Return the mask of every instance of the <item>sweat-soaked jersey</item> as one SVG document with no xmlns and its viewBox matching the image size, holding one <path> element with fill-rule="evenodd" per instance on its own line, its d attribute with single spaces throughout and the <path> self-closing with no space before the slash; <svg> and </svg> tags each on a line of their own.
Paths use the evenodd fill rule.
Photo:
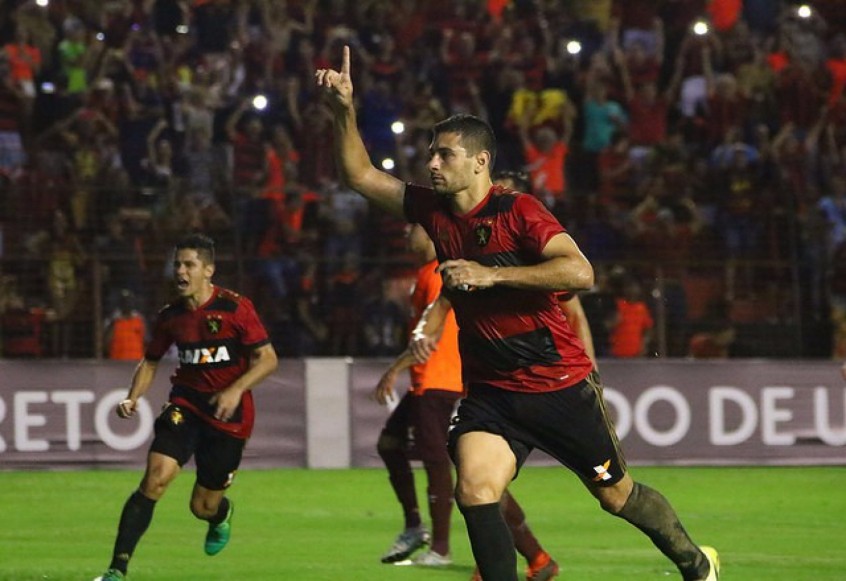
<svg viewBox="0 0 846 581">
<path fill-rule="evenodd" d="M 444 289 L 444 293 L 453 305 L 459 329 L 459 346 L 465 384 L 484 383 L 512 391 L 535 392 L 553 391 L 576 384 L 591 372 L 592 364 L 582 344 L 570 326 L 558 305 L 557 293 L 500 286 L 470 291 Z M 551 237 L 566 231 L 536 197 L 493 185 L 487 196 L 471 212 L 461 216 L 452 213 L 443 199 L 430 188 L 407 184 L 404 203 L 407 220 L 421 224 L 434 242 L 439 260 L 466 259 L 488 266 L 528 266 L 543 262 L 542 252 Z"/>
<path fill-rule="evenodd" d="M 160 311 L 154 327 L 152 338 L 144 357 L 153 362 L 160 360 L 173 343 L 177 346 L 179 364 L 171 378 L 172 387 L 169 402 L 191 409 L 209 424 L 238 438 L 247 439 L 252 431 L 255 413 L 252 393 L 248 390 L 243 394 L 240 405 L 228 421 L 220 421 L 214 417 L 215 406 L 208 402 L 212 394 L 224 390 L 248 370 L 252 352 L 270 341 L 250 299 L 229 290 L 215 286 L 211 298 L 195 310 L 191 310 L 181 301 L 168 305 Z"/>
</svg>

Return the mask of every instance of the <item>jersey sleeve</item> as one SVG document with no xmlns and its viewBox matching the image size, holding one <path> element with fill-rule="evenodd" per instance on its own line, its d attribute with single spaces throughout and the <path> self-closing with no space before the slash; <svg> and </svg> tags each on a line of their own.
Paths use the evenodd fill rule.
<svg viewBox="0 0 846 581">
<path fill-rule="evenodd" d="M 160 314 L 156 320 L 153 327 L 151 339 L 145 351 L 145 359 L 152 361 L 159 361 L 167 352 L 174 340 L 169 332 L 165 321 L 165 317 Z"/>
<path fill-rule="evenodd" d="M 528 248 L 540 255 L 551 238 L 560 233 L 566 233 L 566 231 L 557 219 L 547 209 L 540 200 L 529 194 L 518 196 L 517 205 L 517 213 L 522 219 L 523 233 L 523 242 Z"/>
<path fill-rule="evenodd" d="M 241 341 L 243 345 L 249 348 L 256 348 L 269 342 L 269 336 L 256 311 L 252 302 L 248 298 L 241 296 L 236 316 L 237 324 L 241 332 Z"/>
</svg>

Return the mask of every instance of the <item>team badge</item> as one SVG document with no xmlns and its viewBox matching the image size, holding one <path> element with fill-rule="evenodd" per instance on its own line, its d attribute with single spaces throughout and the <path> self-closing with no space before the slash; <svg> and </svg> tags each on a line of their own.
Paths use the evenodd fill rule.
<svg viewBox="0 0 846 581">
<path fill-rule="evenodd" d="M 207 327 L 210 333 L 215 334 L 221 331 L 222 323 L 222 317 L 217 315 L 209 315 L 206 320 Z"/>
<path fill-rule="evenodd" d="M 476 238 L 477 244 L 483 247 L 487 245 L 490 240 L 492 232 L 491 224 L 481 224 L 475 227 L 474 231 Z"/>
<path fill-rule="evenodd" d="M 176 407 L 172 407 L 170 411 L 169 416 L 169 420 L 172 425 L 177 426 L 184 423 L 184 417 L 180 409 Z"/>
</svg>

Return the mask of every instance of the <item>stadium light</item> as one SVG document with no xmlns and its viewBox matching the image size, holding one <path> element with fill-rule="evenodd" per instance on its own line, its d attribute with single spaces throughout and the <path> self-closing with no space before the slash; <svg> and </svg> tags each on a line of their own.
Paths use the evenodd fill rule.
<svg viewBox="0 0 846 581">
<path fill-rule="evenodd" d="M 257 111 L 262 111 L 267 108 L 268 102 L 267 98 L 264 95 L 260 94 L 254 97 L 252 101 L 252 105 Z"/>
</svg>

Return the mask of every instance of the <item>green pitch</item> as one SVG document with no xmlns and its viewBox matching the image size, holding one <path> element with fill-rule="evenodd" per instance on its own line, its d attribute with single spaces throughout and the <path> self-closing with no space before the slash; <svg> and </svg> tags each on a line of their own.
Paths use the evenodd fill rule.
<svg viewBox="0 0 846 581">
<path fill-rule="evenodd" d="M 437 570 L 381 565 L 378 560 L 401 528 L 400 512 L 382 469 L 330 471 L 296 470 L 241 471 L 230 494 L 237 502 L 231 543 L 219 556 L 206 557 L 202 547 L 206 526 L 189 515 L 188 501 L 194 473 L 188 471 L 179 477 L 156 509 L 155 517 L 131 564 L 130 581 L 197 580 L 374 580 L 385 581 L 468 580 L 473 563 L 460 514 L 454 513 L 452 547 L 454 566 Z M 846 467 L 783 468 L 634 468 L 634 478 L 659 489 L 671 500 L 696 541 L 718 547 L 724 564 L 722 580 L 768 581 L 839 580 L 846 578 L 846 494 L 843 487 Z M 117 520 L 124 501 L 138 483 L 140 471 L 82 471 L 78 472 L 0 472 L 0 581 L 56 580 L 87 581 L 100 574 L 108 564 Z M 571 474 L 558 468 L 526 468 L 511 490 L 526 509 L 529 522 L 544 545 L 562 565 L 561 581 L 623 580 L 628 581 L 679 579 L 669 562 L 636 529 L 602 512 Z M 423 498 L 425 487 L 423 473 L 418 471 L 418 496 Z"/>
</svg>

